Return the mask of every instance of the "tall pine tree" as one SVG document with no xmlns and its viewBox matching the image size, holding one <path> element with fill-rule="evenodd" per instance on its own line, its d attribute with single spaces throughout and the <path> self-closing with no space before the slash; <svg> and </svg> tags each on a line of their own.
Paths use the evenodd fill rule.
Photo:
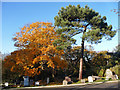
<svg viewBox="0 0 120 90">
<path fill-rule="evenodd" d="M 57 33 L 61 35 L 61 38 L 60 38 L 54 42 L 54 45 L 58 45 L 58 49 L 63 49 L 67 48 L 73 44 L 75 44 L 76 40 L 72 37 L 78 34 L 82 34 L 82 37 L 79 37 L 82 39 L 81 46 L 82 47 L 81 52 L 80 66 L 79 73 L 79 80 L 83 79 L 82 78 L 82 65 L 84 58 L 83 60 L 84 52 L 84 42 L 86 41 L 92 43 L 99 43 L 101 42 L 103 37 L 104 37 L 109 40 L 111 40 L 114 36 L 116 32 L 115 30 L 112 30 L 112 25 L 108 25 L 106 21 L 106 17 L 105 16 L 101 17 L 99 13 L 94 11 L 95 10 L 91 9 L 87 6 L 84 7 L 84 8 L 79 5 L 75 6 L 69 5 L 70 6 L 66 6 L 66 8 L 62 7 L 60 11 L 59 9 L 58 15 L 54 17 L 55 23 L 54 23 Z"/>
</svg>

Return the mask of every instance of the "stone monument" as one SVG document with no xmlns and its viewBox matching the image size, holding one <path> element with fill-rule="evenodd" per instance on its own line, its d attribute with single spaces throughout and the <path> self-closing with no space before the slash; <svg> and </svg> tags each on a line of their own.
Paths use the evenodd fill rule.
<svg viewBox="0 0 120 90">
<path fill-rule="evenodd" d="M 29 86 L 29 76 L 23 76 L 24 82 L 24 86 Z"/>
<path fill-rule="evenodd" d="M 88 82 L 93 82 L 93 80 L 92 76 L 88 76 Z"/>
<path fill-rule="evenodd" d="M 71 77 L 70 79 L 67 75 L 65 78 L 65 80 L 66 80 L 68 84 L 72 84 Z"/>
<path fill-rule="evenodd" d="M 114 76 L 113 75 L 112 71 L 109 69 L 107 69 L 106 72 L 106 80 L 109 80 L 111 78 L 112 80 Z"/>
<path fill-rule="evenodd" d="M 30 86 L 35 85 L 33 84 L 34 82 L 31 78 L 30 80 Z"/>
<path fill-rule="evenodd" d="M 67 85 L 68 82 L 65 80 L 63 80 L 63 85 Z"/>
<path fill-rule="evenodd" d="M 8 82 L 5 82 L 5 86 L 8 87 Z"/>
<path fill-rule="evenodd" d="M 39 81 L 35 82 L 35 85 L 38 86 L 39 86 Z"/>
<path fill-rule="evenodd" d="M 47 85 L 49 82 L 49 77 L 47 77 Z"/>
<path fill-rule="evenodd" d="M 115 78 L 118 79 L 119 79 L 117 74 L 116 76 L 115 74 Z"/>
</svg>

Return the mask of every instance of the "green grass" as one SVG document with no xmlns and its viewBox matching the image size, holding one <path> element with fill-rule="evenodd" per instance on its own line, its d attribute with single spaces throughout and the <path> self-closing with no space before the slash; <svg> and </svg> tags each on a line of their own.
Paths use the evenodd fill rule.
<svg viewBox="0 0 120 90">
<path fill-rule="evenodd" d="M 72 84 L 80 84 L 82 82 L 80 81 L 76 82 Z"/>
<path fill-rule="evenodd" d="M 106 78 L 105 77 L 101 77 L 101 79 L 99 80 L 93 81 L 96 82 L 102 82 L 111 81 L 115 81 L 113 80 L 110 78 L 109 80 L 105 80 Z"/>
<path fill-rule="evenodd" d="M 95 82 L 102 82 L 111 81 L 115 81 L 111 79 L 107 80 L 106 79 L 105 81 L 106 77 L 101 77 L 101 79 L 94 81 L 93 80 L 93 84 Z M 73 84 L 80 84 L 81 82 L 79 80 L 78 82 L 74 82 Z M 85 83 L 89 83 L 87 80 Z M 120 80 L 120 79 L 119 78 L 119 80 Z"/>
<path fill-rule="evenodd" d="M 96 82 L 104 82 L 109 80 L 95 80 L 97 81 L 93 81 Z"/>
</svg>

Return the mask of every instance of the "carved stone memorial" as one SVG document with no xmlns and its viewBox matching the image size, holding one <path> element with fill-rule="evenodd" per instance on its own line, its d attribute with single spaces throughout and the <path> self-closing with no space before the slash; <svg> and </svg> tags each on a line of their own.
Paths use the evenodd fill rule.
<svg viewBox="0 0 120 90">
<path fill-rule="evenodd" d="M 88 76 L 88 82 L 93 82 L 93 80 L 92 76 Z"/>
<path fill-rule="evenodd" d="M 38 81 L 34 83 L 36 84 L 34 85 L 39 86 L 39 82 Z"/>
<path fill-rule="evenodd" d="M 107 69 L 106 72 L 106 80 L 109 80 L 111 78 L 112 80 L 114 76 L 113 75 L 112 71 L 109 69 Z"/>
<path fill-rule="evenodd" d="M 68 84 L 72 84 L 71 77 L 70 79 L 67 75 L 65 78 L 65 80 L 66 80 Z"/>
<path fill-rule="evenodd" d="M 67 85 L 68 82 L 65 80 L 63 80 L 63 85 Z"/>
<path fill-rule="evenodd" d="M 47 77 L 47 85 L 49 82 L 49 77 Z"/>
<path fill-rule="evenodd" d="M 29 76 L 23 76 L 24 82 L 24 86 L 29 86 Z"/>
<path fill-rule="evenodd" d="M 34 82 L 31 78 L 30 82 L 30 86 L 34 85 Z"/>
</svg>

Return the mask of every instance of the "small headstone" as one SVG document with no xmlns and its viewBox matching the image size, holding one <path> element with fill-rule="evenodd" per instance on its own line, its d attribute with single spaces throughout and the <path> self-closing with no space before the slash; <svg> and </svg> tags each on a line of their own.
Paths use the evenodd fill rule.
<svg viewBox="0 0 120 90">
<path fill-rule="evenodd" d="M 24 81 L 21 81 L 20 84 L 21 85 L 23 86 L 24 85 Z"/>
<path fill-rule="evenodd" d="M 71 77 L 70 79 L 67 75 L 65 78 L 65 79 L 67 82 L 67 84 L 72 84 Z"/>
<path fill-rule="evenodd" d="M 39 86 L 39 82 L 38 81 L 34 83 L 36 84 L 34 85 Z"/>
<path fill-rule="evenodd" d="M 5 86 L 8 87 L 8 82 L 5 82 Z"/>
<path fill-rule="evenodd" d="M 107 69 L 106 72 L 106 80 L 109 80 L 109 78 L 113 78 L 114 77 L 112 71 L 109 69 Z"/>
<path fill-rule="evenodd" d="M 88 76 L 88 82 L 93 82 L 93 80 L 92 76 Z"/>
<path fill-rule="evenodd" d="M 81 83 L 85 83 L 85 79 L 81 79 Z"/>
<path fill-rule="evenodd" d="M 47 77 L 47 85 L 49 82 L 49 77 Z"/>
<path fill-rule="evenodd" d="M 67 75 L 65 78 L 65 80 L 69 82 L 70 80 L 71 82 L 71 77 L 70 79 Z"/>
<path fill-rule="evenodd" d="M 29 76 L 23 76 L 24 82 L 24 86 L 29 86 Z"/>
<path fill-rule="evenodd" d="M 65 80 L 63 80 L 63 85 L 67 85 L 68 82 Z"/>
<path fill-rule="evenodd" d="M 117 74 L 116 76 L 115 74 L 115 79 L 119 79 Z"/>
<path fill-rule="evenodd" d="M 20 85 L 16 86 L 19 87 L 20 87 Z"/>
<path fill-rule="evenodd" d="M 30 86 L 33 85 L 33 80 L 31 78 L 30 82 Z"/>
</svg>

